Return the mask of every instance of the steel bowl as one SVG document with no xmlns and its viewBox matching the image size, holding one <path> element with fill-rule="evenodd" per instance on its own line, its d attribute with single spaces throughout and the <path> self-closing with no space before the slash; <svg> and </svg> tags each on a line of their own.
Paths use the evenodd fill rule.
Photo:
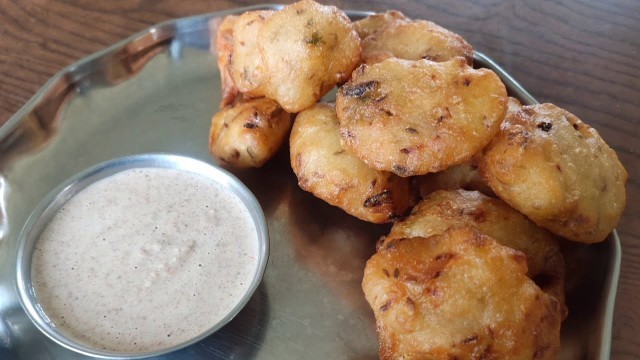
<svg viewBox="0 0 640 360">
<path fill-rule="evenodd" d="M 107 359 L 136 359 L 162 355 L 185 347 L 205 338 L 218 330 L 234 318 L 247 303 L 261 282 L 266 267 L 269 251 L 269 235 L 263 211 L 254 195 L 240 180 L 230 173 L 213 165 L 187 157 L 167 154 L 143 154 L 119 158 L 96 165 L 80 173 L 66 181 L 48 194 L 33 211 L 22 230 L 18 241 L 16 271 L 16 285 L 20 303 L 30 319 L 38 329 L 55 342 L 73 351 L 90 356 Z M 135 168 L 170 168 L 201 175 L 217 183 L 237 196 L 246 207 L 250 214 L 257 232 L 258 260 L 252 281 L 246 292 L 235 305 L 230 312 L 219 321 L 212 324 L 207 330 L 188 340 L 176 345 L 151 351 L 134 353 L 105 351 L 92 348 L 71 338 L 60 332 L 50 320 L 38 301 L 31 279 L 32 255 L 36 244 L 42 232 L 64 204 L 83 189 L 95 182 L 122 171 Z"/>
</svg>

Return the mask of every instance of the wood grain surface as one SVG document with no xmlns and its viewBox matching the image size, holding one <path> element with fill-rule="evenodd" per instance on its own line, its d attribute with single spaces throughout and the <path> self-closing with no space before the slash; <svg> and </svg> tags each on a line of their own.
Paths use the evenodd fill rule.
<svg viewBox="0 0 640 360">
<path fill-rule="evenodd" d="M 400 10 L 412 17 L 428 19 L 462 34 L 476 49 L 486 53 L 500 64 L 540 101 L 554 103 L 572 112 L 597 129 L 605 140 L 615 149 L 629 173 L 627 208 L 618 227 L 623 247 L 622 271 L 619 286 L 613 332 L 612 359 L 640 359 L 640 220 L 640 80 L 636 68 L 640 50 L 640 2 L 633 0 L 590 1 L 586 0 L 525 1 L 480 0 L 420 1 L 416 0 L 384 1 L 346 0 L 342 1 L 324 1 L 348 9 L 381 11 L 391 8 Z M 137 1 L 131 0 L 94 1 L 90 0 L 0 0 L 0 124 L 10 118 L 52 75 L 85 56 L 99 50 L 149 26 L 169 19 L 235 7 L 253 5 L 254 1 L 184 0 Z"/>
</svg>

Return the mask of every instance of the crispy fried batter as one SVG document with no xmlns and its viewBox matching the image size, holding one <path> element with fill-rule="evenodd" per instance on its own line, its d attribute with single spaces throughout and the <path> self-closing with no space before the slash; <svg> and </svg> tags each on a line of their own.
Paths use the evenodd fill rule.
<svg viewBox="0 0 640 360">
<path fill-rule="evenodd" d="M 527 274 L 547 292 L 555 296 L 564 308 L 564 283 L 565 267 L 557 238 L 546 230 L 538 226 L 500 200 L 488 197 L 476 191 L 454 190 L 441 190 L 433 193 L 414 207 L 410 215 L 402 221 L 395 223 L 388 236 L 380 241 L 378 247 L 384 247 L 386 243 L 398 238 L 413 237 L 426 237 L 442 233 L 449 228 L 463 225 L 474 227 L 493 238 L 501 244 L 522 252 L 526 255 L 528 270 Z"/>
<path fill-rule="evenodd" d="M 264 85 L 264 95 L 275 100 L 286 110 L 292 113 L 298 112 L 313 105 L 337 84 L 346 81 L 353 70 L 360 62 L 360 40 L 350 20 L 342 11 L 333 6 L 324 6 L 309 0 L 302 0 L 286 7 L 267 19 L 259 32 L 258 41 L 262 57 L 269 79 Z"/>
<path fill-rule="evenodd" d="M 356 31 L 362 40 L 390 24 L 397 22 L 408 22 L 412 20 L 408 18 L 402 13 L 395 10 L 390 10 L 383 13 L 379 13 L 368 16 L 363 19 L 354 22 L 354 26 Z"/>
<path fill-rule="evenodd" d="M 370 258 L 365 268 L 363 287 L 365 295 L 375 314 L 380 342 L 380 359 L 555 359 L 560 345 L 561 308 L 555 298 L 544 293 L 525 275 L 527 267 L 524 255 L 520 252 L 501 245 L 491 238 L 471 228 L 452 228 L 439 235 L 399 239 L 387 245 Z"/>
<path fill-rule="evenodd" d="M 337 112 L 341 125 L 341 134 L 345 145 L 370 166 L 379 170 L 391 171 L 401 176 L 419 175 L 442 170 L 450 166 L 469 160 L 487 144 L 498 130 L 506 111 L 507 102 L 506 89 L 496 74 L 486 69 L 475 70 L 468 66 L 462 57 L 438 64 L 427 60 L 413 61 L 392 58 L 370 66 L 364 65 L 354 72 L 352 79 L 339 90 L 337 96 Z"/>
<path fill-rule="evenodd" d="M 604 141 L 597 132 L 574 115 L 552 104 L 541 104 L 525 107 L 506 118 L 499 133 L 486 148 L 480 166 L 481 173 L 497 195 L 538 224 L 570 240 L 591 243 L 602 241 L 612 231 L 619 219 L 626 203 L 625 188 L 627 173 L 614 152 Z"/>
<path fill-rule="evenodd" d="M 216 42 L 217 64 L 219 69 L 221 84 L 221 99 L 219 107 L 221 109 L 228 105 L 232 104 L 238 94 L 238 90 L 235 85 L 230 74 L 230 65 L 233 49 L 233 27 L 239 16 L 230 15 L 225 17 L 218 27 L 216 35 Z"/>
<path fill-rule="evenodd" d="M 264 98 L 258 99 L 242 100 L 221 110 L 213 116 L 211 125 L 209 141 L 210 153 L 222 161 L 239 168 L 254 167 L 260 167 L 276 153 L 285 140 L 291 126 L 291 115 L 282 110 L 275 101 Z"/>
<path fill-rule="evenodd" d="M 258 36 L 266 19 L 273 15 L 276 11 L 268 10 L 246 12 L 239 16 L 233 27 L 234 34 L 233 41 L 233 55 L 230 70 L 230 74 L 238 90 L 249 97 L 254 97 L 264 95 L 263 91 L 260 87 L 268 77 L 263 60 L 260 54 L 258 42 Z"/>
<path fill-rule="evenodd" d="M 418 177 L 419 188 L 421 197 L 424 198 L 436 190 L 461 188 L 467 190 L 476 190 L 486 195 L 495 197 L 495 195 L 489 186 L 484 180 L 478 169 L 482 154 L 478 153 L 470 160 L 457 165 L 452 166 L 442 171 L 425 175 Z M 522 107 L 521 103 L 513 97 L 508 97 L 507 114 L 517 111 Z"/>
<path fill-rule="evenodd" d="M 340 144 L 339 125 L 334 106 L 329 104 L 318 104 L 298 114 L 290 136 L 290 147 L 291 165 L 298 178 L 300 187 L 331 204 L 339 207 L 348 213 L 363 220 L 378 223 L 388 222 L 404 214 L 412 201 L 409 179 L 399 177 L 391 173 L 372 169 L 355 156 L 344 150 Z"/>
<path fill-rule="evenodd" d="M 364 61 L 369 64 L 379 62 L 391 57 L 410 60 L 416 60 L 425 59 L 440 62 L 446 61 L 456 57 L 463 57 L 469 65 L 473 64 L 473 48 L 460 36 L 434 23 L 422 20 L 408 21 L 396 21 L 388 24 L 373 34 L 365 38 L 362 43 L 362 56 Z"/>
</svg>

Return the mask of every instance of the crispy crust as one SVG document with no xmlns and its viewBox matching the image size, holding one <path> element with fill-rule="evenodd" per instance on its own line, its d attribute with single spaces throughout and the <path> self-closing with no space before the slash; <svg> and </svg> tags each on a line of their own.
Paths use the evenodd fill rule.
<svg viewBox="0 0 640 360">
<path fill-rule="evenodd" d="M 450 166 L 469 160 L 487 144 L 498 130 L 506 112 L 507 102 L 506 89 L 496 74 L 486 69 L 471 69 L 463 58 L 456 58 L 447 62 L 437 63 L 426 60 L 415 61 L 391 59 L 369 66 L 364 65 L 354 72 L 352 79 L 339 90 L 337 96 L 337 112 L 341 125 L 340 130 L 345 146 L 375 169 L 393 172 L 401 176 L 421 175 L 442 170 Z"/>
<path fill-rule="evenodd" d="M 412 21 L 402 13 L 395 10 L 390 10 L 383 13 L 379 13 L 368 16 L 365 18 L 354 22 L 354 26 L 356 31 L 362 40 L 390 24 L 398 22 L 407 22 Z"/>
<path fill-rule="evenodd" d="M 247 100 L 243 99 L 221 110 L 212 117 L 209 140 L 209 147 L 211 155 L 225 163 L 239 168 L 260 167 L 274 156 L 284 142 L 291 127 L 291 116 L 283 110 L 275 101 L 264 98 Z"/>
<path fill-rule="evenodd" d="M 439 235 L 399 239 L 388 244 L 369 259 L 365 268 L 363 287 L 365 295 L 375 314 L 380 342 L 380 359 L 555 359 L 560 345 L 561 308 L 555 298 L 544 293 L 526 275 L 526 260 L 522 253 L 501 245 L 491 238 L 471 228 L 452 228 Z"/>
<path fill-rule="evenodd" d="M 437 62 L 442 62 L 458 57 L 463 57 L 469 65 L 473 65 L 473 48 L 459 35 L 431 22 L 423 20 L 413 21 L 396 21 L 388 24 L 363 40 L 362 45 L 362 56 L 364 61 L 369 64 L 379 62 L 391 57 L 409 60 L 416 60 L 425 59 Z"/>
<path fill-rule="evenodd" d="M 459 226 L 471 226 L 493 238 L 501 244 L 525 253 L 527 261 L 527 275 L 535 281 L 546 292 L 556 297 L 564 309 L 564 288 L 565 266 L 558 239 L 545 229 L 541 228 L 499 199 L 491 198 L 475 191 L 455 190 L 441 190 L 433 193 L 415 206 L 409 216 L 403 220 L 395 223 L 388 236 L 379 242 L 378 247 L 383 247 L 393 239 L 418 236 L 425 237 L 441 233 L 449 228 Z"/>
<path fill-rule="evenodd" d="M 339 207 L 348 213 L 363 220 L 376 223 L 389 222 L 404 214 L 412 202 L 413 197 L 410 188 L 410 179 L 401 178 L 391 173 L 371 169 L 357 157 L 344 150 L 340 143 L 339 125 L 334 106 L 329 104 L 318 104 L 298 114 L 290 136 L 290 152 L 292 169 L 298 178 L 300 187 L 332 205 Z"/>
<path fill-rule="evenodd" d="M 360 40 L 351 22 L 344 12 L 333 6 L 324 6 L 310 0 L 304 0 L 287 6 L 266 20 L 258 35 L 260 51 L 268 77 L 263 89 L 264 95 L 277 101 L 288 112 L 295 113 L 312 106 L 336 85 L 347 80 L 353 70 L 360 63 Z"/>
<path fill-rule="evenodd" d="M 597 132 L 574 115 L 552 104 L 541 104 L 524 107 L 506 118 L 499 133 L 486 148 L 480 166 L 480 170 L 487 182 L 498 196 L 538 224 L 568 239 L 581 242 L 592 243 L 604 240 L 616 225 L 626 204 L 625 184 L 627 180 L 627 173 L 614 152 L 604 141 Z"/>
</svg>

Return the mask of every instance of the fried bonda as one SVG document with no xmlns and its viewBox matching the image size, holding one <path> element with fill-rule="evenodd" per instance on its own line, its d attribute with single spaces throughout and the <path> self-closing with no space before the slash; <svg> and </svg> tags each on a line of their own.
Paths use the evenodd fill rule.
<svg viewBox="0 0 640 360">
<path fill-rule="evenodd" d="M 345 13 L 333 6 L 324 6 L 309 0 L 304 0 L 287 6 L 266 19 L 259 32 L 257 40 L 262 58 L 268 77 L 262 88 L 264 96 L 275 100 L 288 112 L 295 113 L 311 106 L 319 100 L 336 85 L 347 80 L 360 61 L 360 40 L 352 23 Z"/>
<path fill-rule="evenodd" d="M 505 87 L 495 73 L 486 69 L 474 69 L 467 65 L 464 58 L 456 58 L 446 62 L 437 63 L 426 60 L 412 61 L 391 58 L 373 65 L 363 65 L 354 72 L 351 80 L 338 90 L 336 105 L 344 145 L 374 169 L 394 172 L 401 176 L 419 175 L 442 170 L 450 166 L 469 160 L 485 146 L 497 132 L 506 112 L 507 96 Z"/>
<path fill-rule="evenodd" d="M 396 21 L 388 24 L 366 38 L 362 42 L 362 56 L 364 61 L 369 64 L 379 62 L 391 57 L 409 60 L 416 60 L 425 59 L 440 62 L 449 60 L 458 57 L 463 57 L 470 66 L 473 62 L 473 48 L 460 36 L 434 23 L 423 20 L 413 21 Z"/>
<path fill-rule="evenodd" d="M 614 151 L 609 147 L 595 130 L 567 111 L 551 104 L 540 104 L 525 107 L 505 118 L 500 131 L 484 151 L 480 166 L 480 170 L 486 181 L 500 198 L 541 226 L 570 240 L 587 243 L 603 241 L 616 225 L 626 204 L 625 186 L 627 174 Z"/>
<path fill-rule="evenodd" d="M 291 165 L 301 188 L 312 193 L 319 198 L 363 220 L 376 223 L 389 222 L 405 213 L 411 205 L 413 198 L 410 188 L 410 180 L 388 172 L 371 169 L 361 160 L 344 149 L 340 144 L 339 125 L 334 106 L 330 104 L 317 104 L 312 107 L 299 113 L 296 118 L 290 137 L 290 149 Z"/>
<path fill-rule="evenodd" d="M 431 194 L 413 208 L 411 214 L 401 221 L 396 222 L 388 235 L 379 242 L 378 247 L 384 247 L 386 243 L 396 238 L 415 237 L 426 237 L 442 233 L 451 227 L 463 225 L 473 227 L 493 238 L 501 244 L 525 253 L 528 267 L 527 275 L 536 281 L 543 290 L 555 296 L 564 308 L 564 288 L 565 266 L 557 238 L 545 229 L 539 227 L 534 223 L 499 199 L 488 197 L 476 191 L 454 190 L 440 190 Z"/>
<path fill-rule="evenodd" d="M 284 142 L 291 127 L 291 116 L 280 107 L 275 101 L 264 98 L 246 100 L 241 99 L 221 110 L 213 116 L 210 130 L 209 143 L 210 154 L 223 162 L 239 168 L 260 167 L 275 154 Z"/>
<path fill-rule="evenodd" d="M 452 228 L 439 235 L 399 239 L 387 244 L 369 259 L 366 265 L 362 284 L 365 295 L 375 314 L 380 344 L 380 359 L 555 359 L 560 345 L 561 306 L 555 298 L 543 292 L 526 276 L 527 266 L 524 254 L 504 246 L 473 228 Z"/>
</svg>

